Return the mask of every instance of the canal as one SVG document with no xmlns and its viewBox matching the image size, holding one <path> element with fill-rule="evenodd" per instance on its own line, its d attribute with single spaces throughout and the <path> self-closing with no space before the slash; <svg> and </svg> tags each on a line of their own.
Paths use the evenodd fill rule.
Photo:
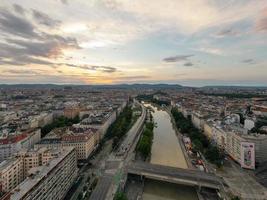
<svg viewBox="0 0 267 200">
<path fill-rule="evenodd" d="M 156 125 L 154 129 L 154 136 L 152 148 L 151 153 L 151 158 L 150 162 L 154 164 L 158 164 L 167 166 L 183 168 L 188 168 L 186 161 L 179 142 L 176 135 L 175 131 L 171 122 L 171 118 L 167 112 L 156 107 L 150 104 L 145 104 L 146 107 L 151 107 L 154 111 L 152 113 L 154 121 Z M 146 180 L 145 183 L 143 195 L 143 200 L 198 200 L 196 192 L 194 188 L 185 186 L 168 183 L 164 183 L 157 181 L 150 180 Z"/>
</svg>

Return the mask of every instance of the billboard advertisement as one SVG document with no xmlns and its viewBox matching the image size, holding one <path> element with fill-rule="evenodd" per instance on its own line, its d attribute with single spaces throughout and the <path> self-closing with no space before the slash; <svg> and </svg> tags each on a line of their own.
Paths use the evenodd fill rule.
<svg viewBox="0 0 267 200">
<path fill-rule="evenodd" d="M 255 147 L 254 143 L 245 142 L 241 142 L 241 166 L 242 168 L 251 169 L 255 169 Z"/>
</svg>

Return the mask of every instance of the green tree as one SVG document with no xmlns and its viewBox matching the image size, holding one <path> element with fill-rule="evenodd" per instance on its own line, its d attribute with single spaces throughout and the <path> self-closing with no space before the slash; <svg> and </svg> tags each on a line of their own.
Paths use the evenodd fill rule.
<svg viewBox="0 0 267 200">
<path fill-rule="evenodd" d="M 114 200 L 128 200 L 126 194 L 122 192 L 117 192 L 115 195 Z"/>
</svg>

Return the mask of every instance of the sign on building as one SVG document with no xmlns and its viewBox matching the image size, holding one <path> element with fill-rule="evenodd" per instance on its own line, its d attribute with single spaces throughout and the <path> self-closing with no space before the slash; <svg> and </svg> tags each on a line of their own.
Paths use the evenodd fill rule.
<svg viewBox="0 0 267 200">
<path fill-rule="evenodd" d="M 254 143 L 244 142 L 242 142 L 241 145 L 241 166 L 242 168 L 251 169 L 255 169 L 255 147 Z"/>
</svg>

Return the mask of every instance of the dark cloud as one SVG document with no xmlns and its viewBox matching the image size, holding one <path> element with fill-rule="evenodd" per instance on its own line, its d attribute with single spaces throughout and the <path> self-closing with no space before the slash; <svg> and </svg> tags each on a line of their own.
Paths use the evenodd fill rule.
<svg viewBox="0 0 267 200">
<path fill-rule="evenodd" d="M 50 27 L 55 28 L 53 27 L 58 27 L 61 23 L 61 21 L 50 18 L 47 14 L 44 13 L 34 9 L 32 9 L 33 18 L 36 19 L 34 20 L 40 24 Z"/>
<path fill-rule="evenodd" d="M 0 29 L 2 33 L 6 36 L 0 44 L 0 65 L 23 65 L 30 64 L 51 65 L 55 64 L 45 59 L 49 58 L 57 58 L 63 55 L 63 49 L 78 49 L 80 48 L 76 39 L 71 37 L 63 37 L 59 35 L 51 34 L 46 33 L 39 30 L 24 17 L 26 16 L 21 16 L 19 17 L 13 14 L 6 10 L 0 9 Z M 52 22 L 48 20 L 50 22 L 46 24 L 53 26 Z M 47 18 L 41 18 L 39 19 L 49 19 Z M 18 36 L 20 37 L 13 37 Z"/>
<path fill-rule="evenodd" d="M 52 58 L 56 58 L 60 57 L 63 53 L 63 49 L 74 48 L 79 48 L 77 41 L 73 38 L 64 38 L 60 36 L 46 35 L 43 39 L 38 41 L 26 40 L 10 39 L 6 39 L 7 43 L 0 43 L 0 58 L 2 58 L 0 65 L 8 64 L 9 65 L 20 65 L 33 64 L 48 65 L 52 65 L 53 63 L 43 59 Z"/>
<path fill-rule="evenodd" d="M 256 30 L 259 31 L 267 31 L 267 7 L 265 8 L 264 8 L 260 14 L 260 17 L 257 19 L 256 24 Z"/>
<path fill-rule="evenodd" d="M 186 66 L 193 66 L 194 64 L 190 62 L 187 62 L 183 65 Z"/>
<path fill-rule="evenodd" d="M 228 28 L 230 29 L 224 29 L 217 33 L 217 36 L 221 37 L 230 36 L 234 36 L 238 35 L 238 32 L 233 30 L 234 29 Z"/>
<path fill-rule="evenodd" d="M 64 38 L 60 36 L 56 35 L 42 35 L 43 39 L 38 41 L 25 40 L 11 39 L 7 39 L 8 44 L 13 44 L 17 46 L 17 51 L 23 51 L 23 54 L 31 56 L 43 57 L 50 58 L 56 58 L 63 54 L 63 52 L 62 54 L 63 49 L 72 48 L 79 48 L 77 41 L 73 38 Z"/>
<path fill-rule="evenodd" d="M 16 13 L 23 15 L 25 14 L 26 10 L 21 6 L 17 4 L 13 4 L 13 7 Z"/>
<path fill-rule="evenodd" d="M 35 32 L 35 28 L 27 19 L 18 17 L 15 15 L 3 9 L 0 9 L 0 30 L 9 34 L 26 38 L 39 38 L 39 35 Z"/>
<path fill-rule="evenodd" d="M 62 3 L 66 5 L 68 4 L 68 0 L 61 0 Z"/>
<path fill-rule="evenodd" d="M 65 65 L 71 67 L 78 68 L 86 70 L 95 71 L 99 71 L 107 73 L 113 73 L 117 71 L 117 69 L 115 67 L 107 66 L 90 65 L 79 65 L 64 63 L 59 64 L 61 65 Z"/>
<path fill-rule="evenodd" d="M 164 62 L 170 63 L 183 61 L 187 61 L 188 58 L 193 56 L 195 55 L 176 55 L 178 56 L 168 57 L 163 59 Z"/>
<path fill-rule="evenodd" d="M 254 59 L 245 59 L 241 61 L 244 63 L 249 64 L 255 64 L 256 63 Z"/>
<path fill-rule="evenodd" d="M 11 75 L 15 74 L 13 75 L 21 74 L 23 74 L 30 75 L 28 74 L 33 75 L 37 75 L 41 73 L 32 70 L 28 70 L 14 69 L 7 69 L 9 70 L 4 70 L 3 73 L 13 74 Z"/>
</svg>

